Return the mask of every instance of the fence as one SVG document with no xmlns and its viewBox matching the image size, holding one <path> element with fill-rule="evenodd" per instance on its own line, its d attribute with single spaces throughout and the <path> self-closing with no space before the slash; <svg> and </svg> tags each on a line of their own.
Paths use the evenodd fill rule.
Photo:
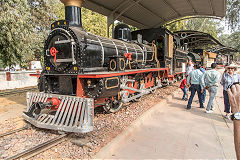
<svg viewBox="0 0 240 160">
<path fill-rule="evenodd" d="M 13 89 L 18 88 L 22 88 L 26 87 L 35 86 L 37 85 L 37 78 L 38 77 L 32 76 L 29 75 L 37 72 L 35 71 L 11 71 L 9 72 L 0 72 L 0 90 Z"/>
</svg>

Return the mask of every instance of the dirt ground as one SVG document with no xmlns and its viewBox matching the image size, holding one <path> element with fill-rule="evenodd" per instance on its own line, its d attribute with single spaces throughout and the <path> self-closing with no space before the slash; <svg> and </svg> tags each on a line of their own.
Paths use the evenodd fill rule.
<svg viewBox="0 0 240 160">
<path fill-rule="evenodd" d="M 2 97 L 0 97 L 0 123 L 4 123 L 3 122 L 13 118 L 21 117 L 23 111 L 26 110 L 26 93 L 20 93 L 18 94 L 10 95 Z"/>
</svg>

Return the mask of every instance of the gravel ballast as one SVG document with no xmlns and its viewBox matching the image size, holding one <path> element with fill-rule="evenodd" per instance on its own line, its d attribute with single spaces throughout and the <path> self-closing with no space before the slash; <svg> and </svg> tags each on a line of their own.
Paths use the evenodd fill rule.
<svg viewBox="0 0 240 160">
<path fill-rule="evenodd" d="M 116 113 L 112 114 L 106 114 L 101 108 L 95 109 L 94 125 L 94 129 L 92 132 L 84 134 L 73 134 L 67 138 L 69 139 L 46 151 L 45 151 L 34 157 L 31 159 L 48 159 L 52 158 L 55 159 L 59 158 L 80 159 L 84 159 L 93 157 L 100 149 L 108 143 L 125 129 L 135 120 L 140 116 L 147 110 L 155 105 L 179 88 L 179 82 L 169 86 L 158 89 L 154 94 L 150 94 L 143 97 L 139 102 L 129 103 L 124 106 L 121 110 Z M 3 159 L 18 153 L 57 136 L 56 132 L 46 130 L 42 130 L 32 127 L 32 128 L 4 137 L 0 138 L 0 159 Z M 1 129 L 0 133 L 2 133 L 16 128 L 16 123 L 13 124 L 14 120 L 10 120 L 4 124 L 0 124 Z"/>
</svg>

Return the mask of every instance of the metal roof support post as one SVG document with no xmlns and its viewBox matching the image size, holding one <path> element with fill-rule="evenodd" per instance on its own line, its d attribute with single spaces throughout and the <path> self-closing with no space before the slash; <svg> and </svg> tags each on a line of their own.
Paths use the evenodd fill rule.
<svg viewBox="0 0 240 160">
<path fill-rule="evenodd" d="M 107 15 L 107 33 L 108 39 L 110 35 L 109 34 L 109 27 L 111 24 L 110 19 Z"/>
<path fill-rule="evenodd" d="M 114 28 L 114 24 L 113 15 L 112 14 L 108 16 L 107 17 L 107 33 L 108 37 L 110 37 L 109 30 L 110 32 L 109 28 L 112 23 L 112 36 L 113 38 Z"/>
</svg>

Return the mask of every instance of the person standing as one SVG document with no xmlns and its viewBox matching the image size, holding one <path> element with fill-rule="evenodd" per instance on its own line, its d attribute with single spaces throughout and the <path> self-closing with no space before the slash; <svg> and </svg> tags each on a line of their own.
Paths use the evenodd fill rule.
<svg viewBox="0 0 240 160">
<path fill-rule="evenodd" d="M 192 71 L 194 70 L 194 65 L 192 61 L 190 59 L 187 66 L 186 75 L 187 77 L 191 72 Z"/>
<path fill-rule="evenodd" d="M 232 85 L 233 83 L 240 82 L 240 76 L 234 72 L 237 70 L 237 66 L 233 64 L 231 64 L 225 67 L 226 71 L 223 75 L 220 83 L 221 83 L 222 86 L 223 84 L 223 89 L 224 105 L 224 112 L 226 113 L 224 117 L 228 119 L 229 118 L 228 115 L 230 112 L 230 107 L 229 98 L 227 92 L 228 87 Z"/>
<path fill-rule="evenodd" d="M 191 71 L 187 78 L 187 85 L 191 87 L 189 89 L 191 93 L 189 100 L 188 101 L 187 108 L 185 109 L 191 109 L 191 105 L 196 92 L 198 93 L 198 97 L 200 106 L 200 108 L 204 108 L 202 101 L 202 96 L 200 82 L 201 82 L 201 78 L 203 74 L 199 69 L 201 67 L 197 65 L 195 66 L 195 70 Z"/>
<path fill-rule="evenodd" d="M 205 103 L 206 95 L 206 90 L 205 88 L 202 94 L 202 99 L 203 105 Z M 200 71 L 204 74 L 206 71 L 203 67 L 200 67 Z M 206 85 L 206 80 L 204 80 L 204 81 Z"/>
<path fill-rule="evenodd" d="M 203 94 L 204 89 L 208 89 L 209 95 L 210 93 L 209 99 L 206 110 L 206 113 L 211 113 L 213 112 L 214 104 L 214 99 L 217 93 L 218 87 L 218 82 L 221 74 L 217 70 L 217 65 L 216 63 L 212 63 L 211 66 L 212 69 L 205 72 L 206 73 L 202 76 L 201 81 L 202 91 L 201 91 Z"/>
</svg>

